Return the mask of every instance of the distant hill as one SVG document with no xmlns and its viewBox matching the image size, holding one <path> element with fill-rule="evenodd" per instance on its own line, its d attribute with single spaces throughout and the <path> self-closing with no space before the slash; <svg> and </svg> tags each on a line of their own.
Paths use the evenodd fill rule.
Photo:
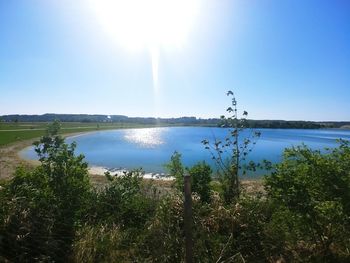
<svg viewBox="0 0 350 263">
<path fill-rule="evenodd" d="M 59 120 L 62 122 L 80 122 L 84 123 L 89 122 L 104 123 L 102 122 L 123 123 L 134 123 L 152 125 L 162 124 L 177 125 L 186 125 L 188 126 L 192 125 L 209 126 L 225 126 L 221 119 L 215 118 L 204 119 L 200 118 L 192 117 L 168 118 L 140 117 L 130 117 L 122 115 L 101 115 L 79 114 L 58 114 L 48 113 L 50 114 L 36 115 L 6 115 L 0 116 L 0 121 L 5 122 L 50 122 L 55 120 Z M 322 122 L 302 121 L 271 120 L 270 120 L 247 120 L 247 126 L 253 128 L 300 128 L 307 129 L 330 128 L 345 128 L 350 127 L 350 122 L 342 121 L 343 122 L 326 121 Z"/>
</svg>

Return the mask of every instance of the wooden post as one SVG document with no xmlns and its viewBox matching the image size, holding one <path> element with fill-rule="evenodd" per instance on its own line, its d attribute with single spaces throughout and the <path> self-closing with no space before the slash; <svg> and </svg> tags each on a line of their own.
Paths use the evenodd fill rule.
<svg viewBox="0 0 350 263">
<path fill-rule="evenodd" d="M 185 175 L 184 178 L 184 192 L 185 196 L 184 205 L 184 221 L 185 243 L 185 262 L 188 263 L 192 263 L 193 261 L 193 250 L 192 229 L 192 205 L 191 184 L 191 178 L 189 175 Z"/>
</svg>

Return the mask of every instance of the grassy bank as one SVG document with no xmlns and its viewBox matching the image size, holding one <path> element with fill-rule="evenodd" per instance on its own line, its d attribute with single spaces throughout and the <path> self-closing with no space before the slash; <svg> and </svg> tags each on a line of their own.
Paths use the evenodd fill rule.
<svg viewBox="0 0 350 263">
<path fill-rule="evenodd" d="M 30 122 L 30 123 L 21 122 L 17 123 L 0 123 L 0 178 L 7 178 L 11 177 L 18 166 L 32 166 L 30 162 L 22 160 L 18 155 L 18 152 L 24 148 L 31 145 L 37 139 L 45 134 L 48 123 L 39 122 L 37 123 Z M 65 136 L 73 135 L 78 133 L 112 129 L 133 128 L 147 127 L 145 125 L 137 124 L 132 124 L 128 125 L 117 123 L 74 123 L 61 123 L 62 128 L 59 133 Z"/>
<path fill-rule="evenodd" d="M 48 123 L 44 123 L 19 123 L 15 124 L 11 123 L 0 123 L 0 146 L 2 146 L 17 142 L 24 141 L 31 139 L 38 138 L 41 136 L 43 136 L 47 127 Z M 158 127 L 158 125 L 131 124 L 119 123 L 76 123 L 72 122 L 66 123 L 62 122 L 61 127 L 60 134 L 67 134 L 81 132 L 85 132 L 103 130 L 116 129 L 135 128 Z"/>
</svg>

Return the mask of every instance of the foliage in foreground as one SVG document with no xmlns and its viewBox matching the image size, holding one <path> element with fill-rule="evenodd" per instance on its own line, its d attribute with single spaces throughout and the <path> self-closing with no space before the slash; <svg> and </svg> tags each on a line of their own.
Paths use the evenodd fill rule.
<svg viewBox="0 0 350 263">
<path fill-rule="evenodd" d="M 1 191 L 1 197 L 0 201 L 2 209 L 0 218 L 1 252 L 5 257 L 14 262 L 49 261 L 55 258 L 60 258 L 64 261 L 65 255 L 70 253 L 76 230 L 84 215 L 84 210 L 88 204 L 90 193 L 90 186 L 87 169 L 87 163 L 83 161 L 83 155 L 74 156 L 75 144 L 67 145 L 58 134 L 59 123 L 55 122 L 47 131 L 46 135 L 41 138 L 40 142 L 35 143 L 41 165 L 32 170 L 18 168 L 12 180 L 6 183 Z"/>
<path fill-rule="evenodd" d="M 36 147 L 42 165 L 32 170 L 18 169 L 12 180 L 1 183 L 0 196 L 0 260 L 16 262 L 182 262 L 184 258 L 183 194 L 179 184 L 171 193 L 161 196 L 156 194 L 157 190 L 143 183 L 140 171 L 129 172 L 120 177 L 106 176 L 110 179 L 104 188 L 96 189 L 89 182 L 83 156 L 74 155 L 75 145 L 66 145 L 56 133 L 58 127 L 56 123 Z M 212 188 L 210 182 L 211 169 L 203 162 L 187 170 L 193 177 L 193 227 L 195 262 L 350 262 L 350 148 L 347 142 L 341 141 L 339 147 L 325 152 L 315 151 L 304 146 L 286 150 L 283 161 L 275 167 L 271 175 L 265 178 L 266 194 L 249 196 L 243 194 L 234 202 L 228 203 L 226 199 Z M 172 159 L 176 165 L 173 171 L 185 172 L 179 156 Z"/>
<path fill-rule="evenodd" d="M 349 261 L 350 233 L 350 148 L 348 142 L 340 141 L 340 147 L 333 149 L 329 149 L 323 153 L 318 150 L 312 150 L 304 145 L 286 150 L 284 154 L 284 160 L 276 166 L 276 170 L 266 178 L 266 185 L 267 197 L 277 205 L 277 210 L 272 221 L 275 225 L 285 243 L 284 248 L 293 248 L 300 254 L 306 254 L 304 260 L 337 262 L 346 257 Z"/>
<path fill-rule="evenodd" d="M 210 184 L 212 180 L 212 170 L 210 166 L 205 162 L 199 162 L 193 166 L 189 168 L 185 168 L 182 163 L 181 154 L 177 152 L 173 152 L 175 153 L 171 157 L 170 162 L 165 166 L 169 172 L 169 176 L 174 177 L 174 183 L 173 185 L 178 192 L 183 192 L 184 186 L 184 177 L 186 172 L 191 178 L 191 188 L 192 192 L 198 194 L 200 198 L 203 202 L 210 202 L 210 190 L 211 192 Z"/>
<path fill-rule="evenodd" d="M 247 130 L 248 126 L 247 121 L 248 112 L 244 110 L 241 119 L 238 115 L 237 101 L 232 91 L 228 91 L 226 95 L 231 97 L 231 106 L 227 108 L 228 116 L 222 115 L 221 118 L 222 127 L 227 127 L 228 131 L 226 136 L 223 140 L 215 139 L 211 142 L 205 138 L 202 142 L 206 149 L 210 152 L 211 156 L 217 167 L 217 171 L 222 187 L 223 196 L 227 204 L 237 201 L 239 198 L 241 193 L 240 178 L 240 174 L 245 175 L 247 168 L 254 167 L 255 163 L 251 161 L 249 166 L 245 164 L 248 155 L 256 143 L 256 139 L 262 134 L 256 130 Z"/>
</svg>

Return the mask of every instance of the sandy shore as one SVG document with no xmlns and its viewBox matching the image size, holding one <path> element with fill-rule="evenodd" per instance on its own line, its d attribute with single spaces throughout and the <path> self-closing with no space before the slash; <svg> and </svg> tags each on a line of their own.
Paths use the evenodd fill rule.
<svg viewBox="0 0 350 263">
<path fill-rule="evenodd" d="M 19 152 L 25 148 L 31 145 L 36 140 L 30 140 L 22 141 L 1 147 L 0 148 L 0 179 L 6 179 L 11 177 L 14 173 L 17 167 L 23 165 L 21 166 L 29 167 L 34 165 L 38 162 L 24 160 L 20 157 Z"/>
<path fill-rule="evenodd" d="M 107 172 L 110 172 L 111 175 L 116 176 L 120 176 L 124 174 L 124 172 L 127 172 L 127 170 L 123 169 L 109 169 L 104 167 L 92 166 L 93 167 L 89 167 L 89 173 L 92 175 L 104 175 L 106 171 Z M 144 179 L 164 180 L 168 180 L 170 181 L 174 179 L 173 177 L 169 177 L 162 173 L 163 174 L 153 173 L 145 173 L 143 176 Z"/>
</svg>

